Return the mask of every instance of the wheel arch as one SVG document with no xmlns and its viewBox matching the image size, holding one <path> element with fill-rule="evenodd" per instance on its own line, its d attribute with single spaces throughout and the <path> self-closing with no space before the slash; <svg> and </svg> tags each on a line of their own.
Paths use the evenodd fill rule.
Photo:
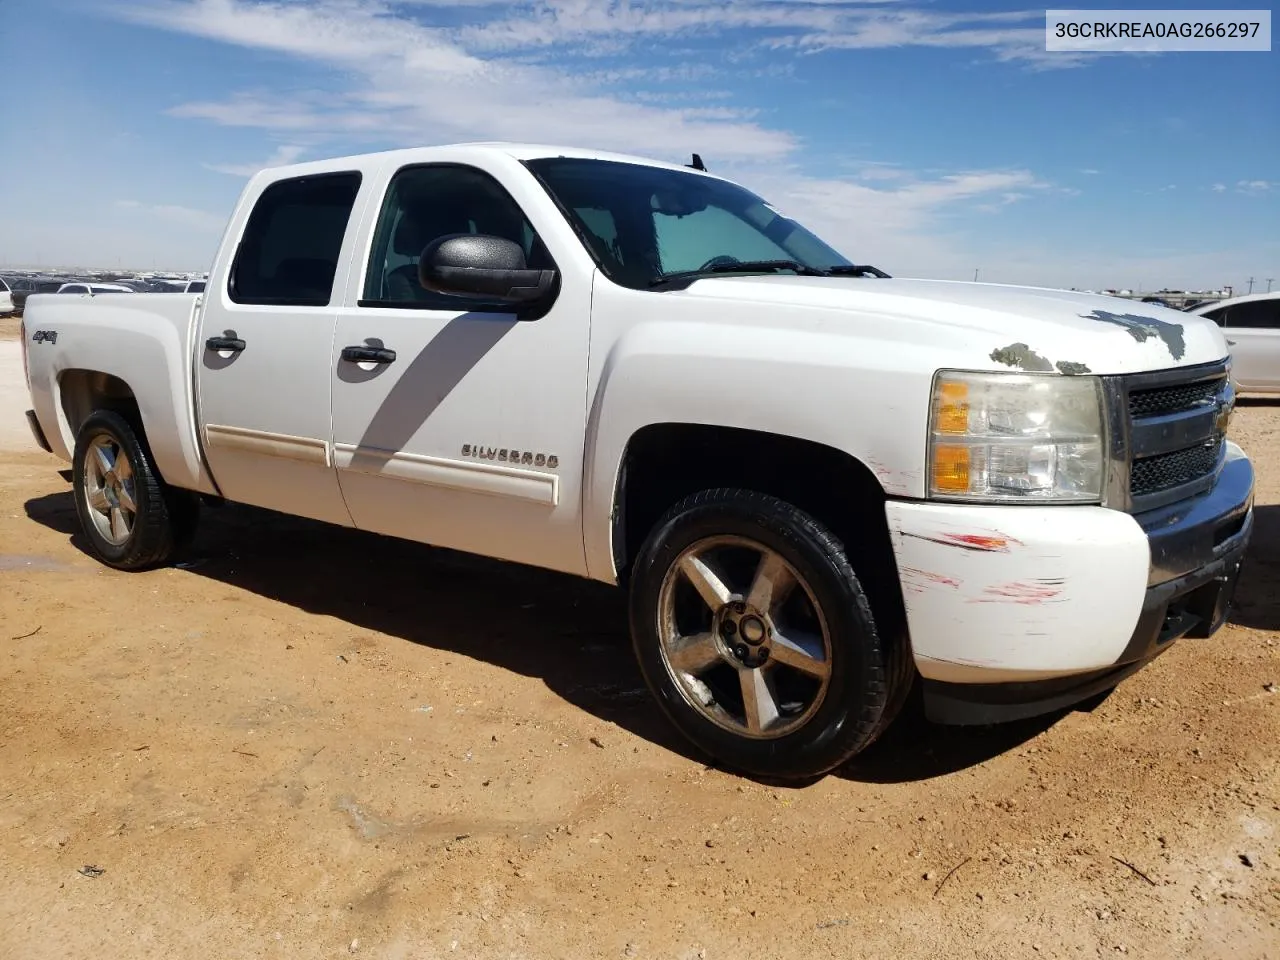
<svg viewBox="0 0 1280 960">
<path fill-rule="evenodd" d="M 878 619 L 906 623 L 900 584 L 885 509 L 886 491 L 867 464 L 843 450 L 811 440 L 751 429 L 680 422 L 659 422 L 641 427 L 628 438 L 615 479 L 609 535 L 614 569 L 619 583 L 625 585 L 633 562 L 646 536 L 666 510 L 685 496 L 702 489 L 734 487 L 772 495 L 790 503 L 822 522 L 845 544 L 850 563 L 868 591 Z"/>
<path fill-rule="evenodd" d="M 73 368 L 61 371 L 58 377 L 58 407 L 61 424 L 72 447 L 82 425 L 94 411 L 102 409 L 110 410 L 123 416 L 136 428 L 145 433 L 145 426 L 136 394 L 130 385 L 122 379 L 112 374 L 90 369 Z"/>
</svg>

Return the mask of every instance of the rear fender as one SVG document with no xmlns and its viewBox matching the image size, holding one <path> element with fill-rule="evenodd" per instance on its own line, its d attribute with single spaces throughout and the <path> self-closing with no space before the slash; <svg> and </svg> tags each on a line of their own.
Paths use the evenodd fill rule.
<svg viewBox="0 0 1280 960">
<path fill-rule="evenodd" d="M 120 294 L 89 297 L 63 296 L 32 297 L 25 320 L 28 340 L 30 387 L 33 407 L 55 454 L 69 462 L 80 424 L 96 405 L 119 405 L 122 386 L 131 394 L 158 471 L 173 486 L 213 494 L 218 492 L 203 460 L 196 429 L 190 347 L 198 296 L 185 294 Z"/>
</svg>

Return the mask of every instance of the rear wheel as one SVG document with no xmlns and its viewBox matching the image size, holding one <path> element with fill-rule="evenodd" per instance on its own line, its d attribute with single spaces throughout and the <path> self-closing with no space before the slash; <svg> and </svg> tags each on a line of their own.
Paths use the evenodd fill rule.
<svg viewBox="0 0 1280 960">
<path fill-rule="evenodd" d="M 680 502 L 657 524 L 638 555 L 631 586 L 631 627 L 636 653 L 647 682 L 670 719 L 687 738 L 722 765 L 757 775 L 782 779 L 810 778 L 832 770 L 870 744 L 893 718 L 904 682 L 905 639 L 895 631 L 882 637 L 862 587 L 847 558 L 844 545 L 821 523 L 783 500 L 753 492 L 729 489 L 702 492 Z"/>
<path fill-rule="evenodd" d="M 164 564 L 193 538 L 198 518 L 198 500 L 189 492 L 169 487 L 155 471 L 146 442 L 124 417 L 112 411 L 97 411 L 87 418 L 79 431 L 73 457 L 73 490 L 79 520 L 93 553 L 105 564 L 123 570 L 137 570 Z"/>
</svg>

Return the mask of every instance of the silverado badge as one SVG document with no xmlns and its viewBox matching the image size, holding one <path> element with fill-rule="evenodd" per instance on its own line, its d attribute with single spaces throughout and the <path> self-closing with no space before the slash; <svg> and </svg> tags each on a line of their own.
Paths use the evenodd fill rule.
<svg viewBox="0 0 1280 960">
<path fill-rule="evenodd" d="M 475 459 L 503 462 L 523 466 L 546 467 L 553 469 L 558 468 L 559 462 L 558 456 L 515 449 L 497 448 L 478 445 L 464 444 L 462 448 L 462 456 Z"/>
</svg>

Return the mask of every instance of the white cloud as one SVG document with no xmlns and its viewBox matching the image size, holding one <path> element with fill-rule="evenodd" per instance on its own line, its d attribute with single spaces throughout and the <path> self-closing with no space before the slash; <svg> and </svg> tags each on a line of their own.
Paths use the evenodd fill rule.
<svg viewBox="0 0 1280 960">
<path fill-rule="evenodd" d="M 351 91 L 341 98 L 318 93 L 282 97 L 278 92 L 242 93 L 229 101 L 193 103 L 176 108 L 175 115 L 202 118 L 229 125 L 293 131 L 330 131 L 390 138 L 429 131 L 438 140 L 493 138 L 539 141 L 550 137 L 567 144 L 686 153 L 693 146 L 719 156 L 781 157 L 795 146 L 794 138 L 784 131 L 768 129 L 749 119 L 689 106 L 657 107 L 586 89 L 578 81 L 554 69 L 507 59 L 482 59 L 468 53 L 441 31 L 360 0 L 324 0 L 308 5 L 237 0 L 181 0 L 130 10 L 129 17 L 168 29 L 319 62 L 344 70 L 354 81 Z"/>
<path fill-rule="evenodd" d="M 114 206 L 119 210 L 158 218 L 176 224 L 206 232 L 221 232 L 226 222 L 225 215 L 173 204 L 156 204 L 142 203 L 135 200 L 123 199 L 115 201 Z"/>
<path fill-rule="evenodd" d="M 1211 188 L 1213 192 L 1220 193 L 1225 192 L 1227 188 L 1225 184 L 1221 183 L 1214 183 Z"/>
<path fill-rule="evenodd" d="M 1239 192 L 1254 194 L 1258 194 L 1265 193 L 1276 187 L 1280 187 L 1280 182 L 1273 182 L 1265 180 L 1239 180 L 1236 186 Z"/>
<path fill-rule="evenodd" d="M 737 108 L 719 87 L 725 77 L 784 72 L 792 65 L 778 51 L 810 55 L 822 50 L 915 47 L 969 49 L 992 60 L 1021 61 L 1037 69 L 1077 63 L 1045 56 L 1042 12 L 944 13 L 881 2 L 860 5 L 846 0 L 750 0 L 709 3 L 673 0 L 541 0 L 517 5 L 465 0 L 146 0 L 118 14 L 148 25 L 328 67 L 341 81 L 339 90 L 245 90 L 173 108 L 170 114 L 226 126 L 263 130 L 283 144 L 265 166 L 307 155 L 322 155 L 323 143 L 390 145 L 482 139 L 528 140 L 624 151 L 684 162 L 695 149 L 718 171 L 749 185 L 856 259 L 866 259 L 895 273 L 964 277 L 981 265 L 984 278 L 1037 282 L 1114 285 L 1115 257 L 1099 257 L 1095 276 L 1061 251 L 1043 251 L 1037 264 L 1021 248 L 1000 252 L 975 240 L 1008 207 L 1040 196 L 1078 194 L 1021 169 L 921 174 L 889 162 L 843 162 L 846 177 L 816 177 L 803 167 L 799 140 L 765 113 Z M 709 58 L 705 40 L 732 30 L 738 61 Z M 222 220 L 198 211 L 150 210 L 156 216 L 221 226 Z M 630 50 L 630 62 L 602 69 L 586 55 Z M 259 165 L 212 161 L 207 167 L 245 176 Z M 1009 269 L 995 277 L 997 256 Z"/>
<path fill-rule="evenodd" d="M 239 177 L 247 178 L 251 177 L 264 168 L 289 165 L 297 161 L 303 154 L 306 148 L 298 145 L 286 144 L 280 146 L 265 160 L 259 163 L 233 164 L 203 164 L 207 169 Z"/>
</svg>

